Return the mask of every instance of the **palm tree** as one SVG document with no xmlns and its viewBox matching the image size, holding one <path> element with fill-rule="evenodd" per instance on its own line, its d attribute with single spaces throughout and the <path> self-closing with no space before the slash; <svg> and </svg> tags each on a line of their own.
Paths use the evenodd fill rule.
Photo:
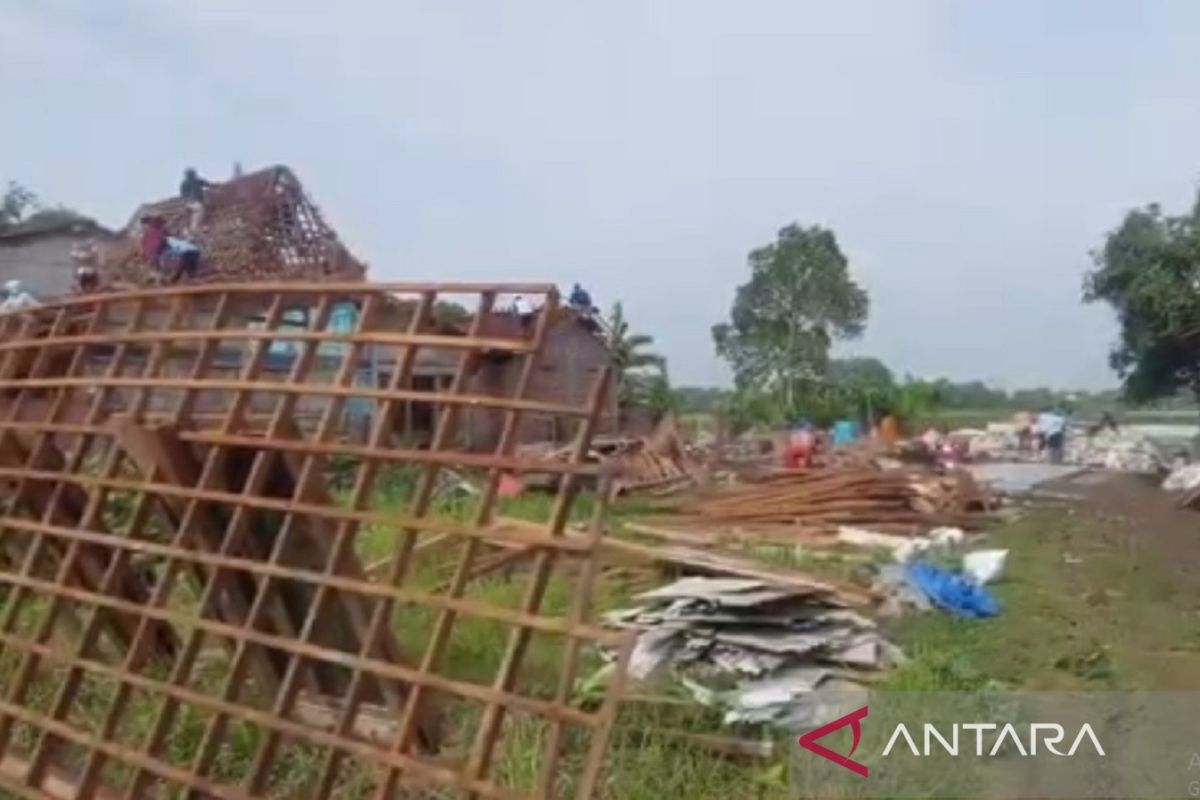
<svg viewBox="0 0 1200 800">
<path fill-rule="evenodd" d="M 644 350 L 654 344 L 653 336 L 631 333 L 621 302 L 616 302 L 606 321 L 605 340 L 613 358 L 614 365 L 618 373 L 622 375 L 629 372 L 640 371 L 653 367 L 662 370 L 665 366 L 665 360 L 661 355 Z"/>
<path fill-rule="evenodd" d="M 662 356 L 647 349 L 654 344 L 653 336 L 632 333 L 620 302 L 616 302 L 605 323 L 605 342 L 611 354 L 622 401 L 626 402 L 635 396 L 638 385 L 651 377 L 647 373 L 651 371 L 665 380 L 666 370 L 666 359 Z"/>
</svg>

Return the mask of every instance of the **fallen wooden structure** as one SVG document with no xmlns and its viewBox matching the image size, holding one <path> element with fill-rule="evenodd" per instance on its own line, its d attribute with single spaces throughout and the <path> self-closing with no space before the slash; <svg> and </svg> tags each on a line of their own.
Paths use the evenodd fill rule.
<svg viewBox="0 0 1200 800">
<path fill-rule="evenodd" d="M 0 499 L 0 656 L 12 666 L 0 676 L 0 788 L 23 797 L 130 798 L 184 796 L 246 799 L 280 795 L 279 783 L 302 765 L 306 798 L 337 797 L 348 781 L 386 799 L 413 785 L 472 797 L 549 798 L 567 771 L 576 797 L 592 796 L 624 671 L 619 659 L 606 700 L 590 711 L 569 702 L 584 646 L 595 643 L 627 654 L 629 637 L 590 624 L 589 602 L 601 529 L 598 516 L 585 535 L 563 535 L 579 483 L 602 475 L 585 461 L 609 375 L 601 372 L 586 407 L 547 403 L 526 395 L 547 316 L 558 301 L 551 286 L 387 284 L 219 285 L 83 296 L 66 303 L 0 316 Z M 445 294 L 474 301 L 480 319 L 503 294 L 541 298 L 545 310 L 530 335 L 516 339 L 427 333 L 424 322 Z M 511 532 L 491 525 L 500 479 L 509 471 L 552 476 L 558 493 L 550 521 Z M 532 553 L 517 608 L 470 596 L 469 576 L 488 553 L 515 543 Z M 502 628 L 507 648 L 486 681 L 468 680 L 447 665 L 447 651 L 472 620 Z M 515 432 L 524 413 L 553 415 L 576 432 L 567 458 L 539 461 L 514 455 Z M 496 776 L 496 760 L 514 733 L 511 716 L 533 721 L 543 745 L 539 766 L 522 786 Z M 476 469 L 484 476 L 466 522 L 439 517 L 431 500 L 444 471 Z M 500 350 L 524 361 L 522 377 L 510 395 L 471 395 L 468 378 L 480 357 Z M 443 591 L 431 592 L 414 579 L 414 553 L 435 537 L 452 543 L 453 573 Z M 415 399 L 436 408 L 437 426 L 430 447 L 419 450 L 393 438 L 396 411 Z M 418 352 L 441 348 L 457 354 L 458 368 L 447 390 L 423 392 L 410 383 Z M 550 638 L 562 653 L 557 689 L 537 692 L 523 676 L 532 641 Z M 466 408 L 498 415 L 501 433 L 493 452 L 466 452 L 455 433 Z M 381 345 L 401 354 L 387 386 L 361 386 L 354 380 L 364 356 Z M 547 614 L 542 603 L 552 571 L 571 562 L 574 602 L 566 614 Z M 375 405 L 365 443 L 341 439 L 340 417 L 354 400 Z M 390 553 L 385 567 L 370 576 L 359 561 L 359 545 L 382 530 Z M 287 376 L 267 382 L 261 375 L 272 342 L 295 346 Z M 455 717 L 471 720 L 456 751 L 444 753 L 443 719 L 452 705 Z M 386 477 L 411 477 L 413 492 L 385 512 Z M 415 307 L 402 329 L 388 328 L 380 311 L 399 298 Z M 354 329 L 330 329 L 331 311 L 349 305 L 357 311 Z M 213 378 L 209 370 L 218 353 L 237 364 L 234 377 Z M 318 412 L 313 425 L 296 425 L 295 410 L 302 399 Z M 235 769 L 225 756 L 236 741 L 252 743 Z M 308 323 L 302 330 L 281 323 L 297 309 Z M 314 376 L 317 359 L 336 359 L 336 369 Z M 339 489 L 330 488 L 335 471 L 346 477 Z"/>
</svg>

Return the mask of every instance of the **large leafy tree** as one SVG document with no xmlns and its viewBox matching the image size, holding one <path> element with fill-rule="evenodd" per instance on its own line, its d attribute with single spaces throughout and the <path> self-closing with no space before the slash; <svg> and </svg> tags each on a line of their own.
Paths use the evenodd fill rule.
<svg viewBox="0 0 1200 800">
<path fill-rule="evenodd" d="M 1173 395 L 1186 389 L 1200 404 L 1200 198 L 1187 215 L 1166 216 L 1156 204 L 1130 212 L 1118 227 L 1108 234 L 1102 248 L 1093 254 L 1095 267 L 1084 278 L 1084 299 L 1088 302 L 1106 302 L 1115 310 L 1120 326 L 1120 338 L 1110 351 L 1110 363 L 1122 378 L 1125 394 L 1131 401 L 1140 402 Z"/>
<path fill-rule="evenodd" d="M 783 228 L 774 242 L 749 253 L 750 280 L 737 289 L 729 321 L 715 326 L 712 331 L 718 354 L 730 362 L 738 389 L 764 390 L 775 394 L 789 411 L 794 408 L 803 385 L 820 379 L 826 372 L 829 350 L 834 340 L 855 337 L 862 332 L 868 312 L 868 295 L 850 276 L 847 262 L 832 231 L 818 227 L 804 227 L 794 224 Z"/>
</svg>

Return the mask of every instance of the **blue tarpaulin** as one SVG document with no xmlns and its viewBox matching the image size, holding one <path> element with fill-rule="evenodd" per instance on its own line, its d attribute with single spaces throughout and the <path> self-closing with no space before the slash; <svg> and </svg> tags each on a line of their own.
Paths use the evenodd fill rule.
<svg viewBox="0 0 1200 800">
<path fill-rule="evenodd" d="M 914 562 L 906 567 L 905 576 L 910 585 L 925 594 L 934 605 L 958 616 L 976 618 L 996 616 L 1001 612 L 1001 604 L 989 590 L 965 577 L 927 562 Z"/>
</svg>

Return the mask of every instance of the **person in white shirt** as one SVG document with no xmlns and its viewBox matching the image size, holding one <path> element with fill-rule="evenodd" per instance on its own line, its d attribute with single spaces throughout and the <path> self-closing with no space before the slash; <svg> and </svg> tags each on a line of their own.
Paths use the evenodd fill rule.
<svg viewBox="0 0 1200 800">
<path fill-rule="evenodd" d="M 1055 410 L 1046 409 L 1038 415 L 1036 426 L 1051 463 L 1057 464 L 1062 462 L 1065 441 L 1066 419 L 1065 415 Z"/>
<path fill-rule="evenodd" d="M 532 323 L 535 312 L 531 302 L 522 295 L 517 295 L 514 299 L 513 304 L 513 308 L 523 326 L 527 326 Z"/>
</svg>

